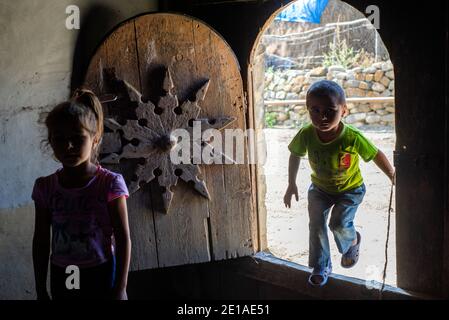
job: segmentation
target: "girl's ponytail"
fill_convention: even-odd
[[[97,162],[98,154],[103,134],[103,120],[104,118],[102,105],[98,97],[90,90],[82,88],[75,90],[71,99],[71,102],[78,105],[81,105],[88,109],[94,114],[96,122],[96,126],[95,135],[97,143],[95,148],[92,153],[92,160]]]
[[[91,110],[95,116],[97,122],[96,135],[100,141],[103,134],[103,111],[101,103],[97,96],[90,90],[81,88],[80,89],[76,89],[72,97],[72,101],[79,104],[83,105]]]

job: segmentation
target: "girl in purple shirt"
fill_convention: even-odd
[[[97,156],[103,132],[103,115],[101,103],[91,91],[82,89],[76,91],[72,99],[56,106],[48,115],[45,122],[48,132],[48,142],[62,167],[49,176],[38,178],[35,183],[32,195],[35,205],[35,228],[33,240],[33,258],[37,299],[49,299],[46,283],[49,258],[50,260],[50,282],[52,299],[127,299],[126,289],[131,247],[126,200],[129,195],[127,187],[121,175],[110,171],[97,164]]]

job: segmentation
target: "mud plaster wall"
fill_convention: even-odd
[[[30,197],[34,181],[38,177],[52,173],[58,166],[49,153],[44,154],[40,147],[40,143],[46,133],[38,122],[41,113],[50,109],[56,104],[68,98],[71,88],[81,83],[84,70],[89,62],[89,58],[106,34],[118,23],[141,13],[155,11],[157,7],[157,0],[54,0],[36,1],[20,0],[16,1],[0,0],[0,182],[0,299],[34,299],[34,281],[31,254],[31,244],[34,225],[34,207]],[[68,30],[64,24],[67,18],[66,9],[70,5],[77,5],[80,10],[81,30]]]

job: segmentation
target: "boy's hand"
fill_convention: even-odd
[[[284,196],[284,203],[287,208],[291,208],[291,199],[294,194],[295,196],[296,201],[299,201],[298,190],[296,185],[289,185]]]
[[[389,177],[393,185],[396,185],[396,172],[394,171],[391,173],[390,173]]]

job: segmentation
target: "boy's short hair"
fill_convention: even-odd
[[[333,81],[327,80],[321,80],[316,82],[311,85],[307,92],[306,99],[307,100],[309,96],[321,97],[326,96],[332,96],[337,98],[337,103],[341,105],[345,104],[346,100],[345,93],[342,87],[337,83]]]

